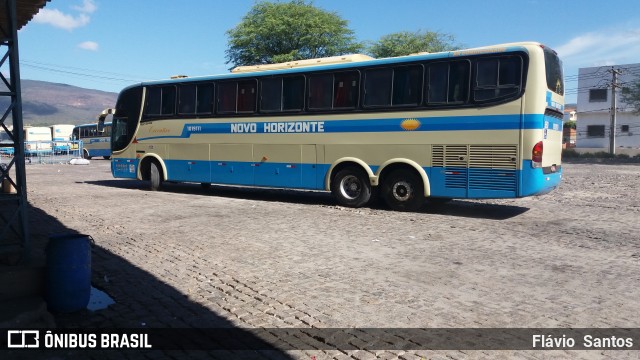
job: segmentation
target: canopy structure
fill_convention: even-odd
[[[8,15],[8,9],[12,6],[8,3],[15,3],[15,11],[16,29],[19,30],[29,22],[49,0],[0,0],[0,27],[6,31],[6,30],[10,29],[11,23],[11,16]]]
[[[9,139],[9,146],[14,148],[13,157],[2,158],[0,162],[0,183],[2,187],[0,194],[0,260],[7,258],[18,258],[25,262],[29,258],[30,248],[28,228],[28,208],[26,184],[24,142],[19,62],[18,38],[17,31],[28,23],[45,5],[48,0],[0,0],[0,101],[0,130],[6,132]]]

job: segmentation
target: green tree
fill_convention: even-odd
[[[640,115],[640,78],[630,83],[630,85],[622,88],[622,100],[627,104],[633,108],[635,114]]]
[[[355,40],[354,32],[347,27],[347,22],[335,13],[322,10],[303,0],[293,0],[289,2],[279,3],[265,1],[257,2],[237,26],[226,33],[229,39],[228,46],[226,53],[227,62],[234,66],[275,63],[321,57],[334,56],[359,52],[364,46]]]
[[[459,45],[455,44],[455,36],[448,34],[429,31],[422,31],[420,30],[415,32],[403,31],[382,36],[379,40],[368,47],[367,52],[372,56],[376,58],[391,57],[402,56],[422,52],[439,52],[460,49]]]

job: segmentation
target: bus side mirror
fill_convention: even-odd
[[[103,133],[104,131],[105,125],[105,121],[106,117],[110,114],[113,114],[114,110],[112,108],[108,108],[104,110],[103,110],[99,116],[98,117],[97,129],[98,133]]]

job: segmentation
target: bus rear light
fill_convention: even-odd
[[[543,142],[539,140],[539,142],[535,144],[532,150],[532,167],[534,168],[538,168],[542,167],[543,146]]]

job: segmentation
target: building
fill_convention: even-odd
[[[575,126],[577,122],[577,108],[576,104],[566,104],[564,108],[564,112],[563,121],[564,124],[563,129],[563,148],[574,148],[576,145],[576,128]]]
[[[577,107],[577,116],[581,119],[577,122],[576,147],[593,149],[595,151],[609,151],[611,128],[611,110],[613,71],[618,72],[616,84],[623,85],[640,79],[640,64],[622,65],[580,68],[579,71]],[[615,145],[616,149],[640,149],[640,115],[633,114],[632,108],[622,101],[619,87],[616,91],[616,112]]]

